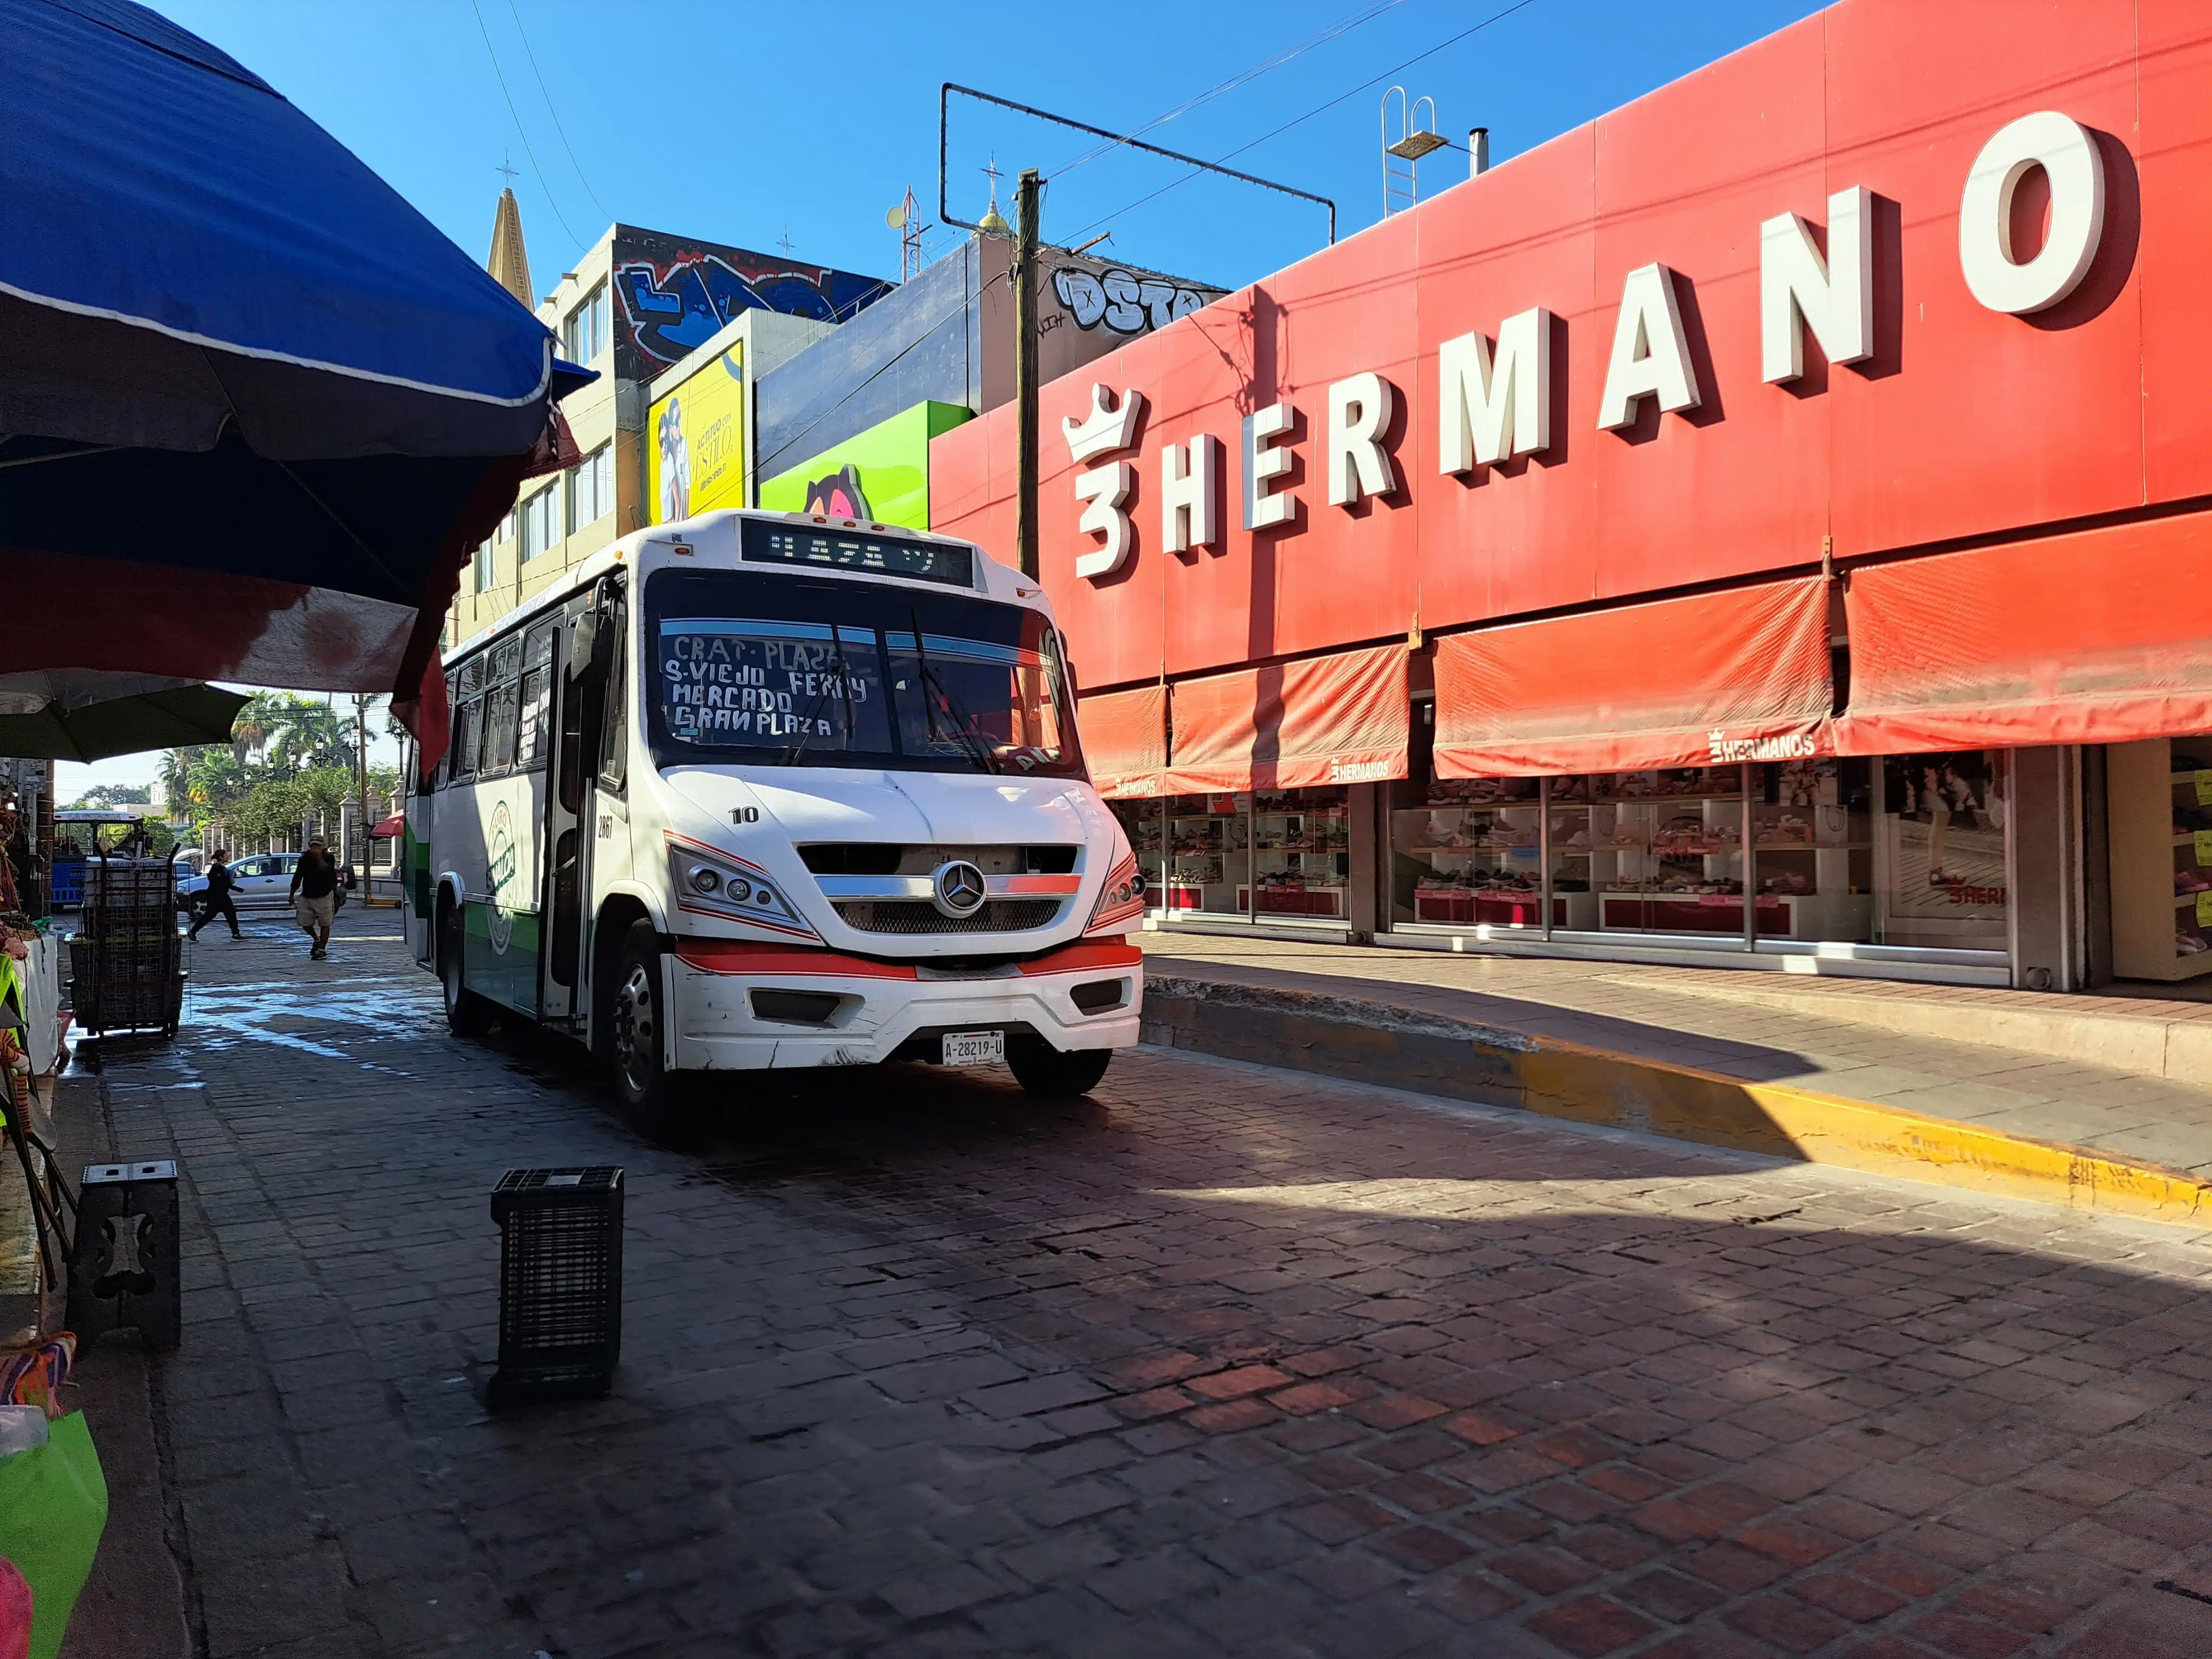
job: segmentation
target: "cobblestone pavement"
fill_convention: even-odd
[[[1123,1055],[1093,1101],[1037,1106],[1000,1077],[908,1072],[732,1081],[709,1143],[682,1152],[641,1143],[543,1040],[451,1041],[386,914],[349,913],[327,964],[276,924],[197,947],[191,1026],[173,1048],[111,1051],[71,1088],[70,1109],[106,1109],[125,1150],[184,1159],[189,1229],[186,1343],[161,1373],[159,1401],[191,1568],[191,1615],[209,1656],[921,1654],[1598,1656],[2195,1656],[2212,1652],[2212,1259],[2192,1237],[1626,1137],[1158,1051]],[[629,1182],[624,1364],[611,1400],[487,1416],[496,1246],[484,1195],[507,1165],[620,1162]]]

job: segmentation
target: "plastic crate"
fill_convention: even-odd
[[[174,1350],[179,1344],[181,1327],[180,1225],[176,1164],[172,1159],[87,1166],[83,1169],[69,1279],[67,1319],[82,1344],[115,1328],[136,1328],[148,1350]]]
[[[497,1406],[528,1400],[594,1398],[609,1393],[620,1351],[623,1214],[623,1170],[617,1166],[507,1170],[490,1194],[491,1217],[501,1230],[499,1368],[488,1389],[488,1403]]]

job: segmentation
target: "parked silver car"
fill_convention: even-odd
[[[289,907],[291,884],[301,854],[295,852],[246,855],[229,863],[234,882],[232,898],[240,911],[251,908],[286,908]],[[196,908],[203,902],[208,880],[204,874],[181,878],[176,884],[179,904]],[[343,908],[354,878],[350,870],[343,868],[336,896],[338,908]]]

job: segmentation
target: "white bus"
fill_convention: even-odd
[[[626,537],[444,660],[453,719],[447,757],[417,782],[407,811],[408,933],[416,959],[440,975],[451,1028],[468,1036],[496,1012],[574,1035],[606,1064],[625,1109],[648,1132],[668,1127],[687,1073],[909,1060],[969,1066],[1002,1060],[1032,1092],[1073,1095],[1097,1085],[1114,1050],[1137,1042],[1143,971],[1127,933],[1143,915],[1142,884],[1126,836],[1085,778],[1062,641],[1042,590],[970,544],[816,515],[722,511]]]

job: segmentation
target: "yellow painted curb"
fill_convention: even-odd
[[[2212,1185],[2186,1173],[1911,1111],[1780,1084],[1758,1084],[1664,1061],[1366,1001],[1260,986],[1164,975],[1147,987],[1146,1040],[1239,1059],[1528,1110],[1536,1115],[2139,1218],[2212,1229]]]
[[[1514,1057],[1525,1109],[1541,1115],[1650,1132],[1680,1139],[2115,1214],[2201,1227],[2212,1226],[2212,1186],[2185,1172],[2115,1159],[2090,1150],[2002,1133],[1898,1108],[1831,1096],[1785,1085],[1763,1085],[1550,1039],[1539,1039],[1530,1050]]]

